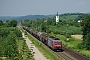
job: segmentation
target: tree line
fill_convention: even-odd
[[[17,25],[17,21],[15,20],[8,21],[10,20],[8,20],[4,23],[1,19],[0,21],[0,26],[4,26],[3,25],[7,27],[16,27]]]
[[[80,49],[83,49],[90,50],[90,15],[88,15],[88,16],[84,18],[82,23],[81,23],[83,34],[83,41],[79,46]]]

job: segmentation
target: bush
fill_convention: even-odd
[[[74,47],[74,45],[69,44],[68,43],[66,47],[70,48],[71,49],[75,48]]]
[[[22,37],[22,34],[20,30],[16,29],[15,31],[14,29],[14,33],[15,33],[17,37]]]
[[[86,50],[81,50],[80,53],[88,57],[89,59],[90,57],[90,51]]]

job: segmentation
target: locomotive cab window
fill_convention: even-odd
[[[56,42],[53,44],[61,44],[61,42]]]

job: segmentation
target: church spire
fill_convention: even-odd
[[[59,21],[59,18],[58,13],[57,11],[56,18],[56,25]]]
[[[58,11],[56,15],[57,17],[58,15]]]

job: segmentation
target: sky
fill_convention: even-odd
[[[59,14],[68,13],[74,13],[78,12],[82,13],[86,13],[90,12],[90,0],[0,0],[0,16],[18,16],[33,15],[47,15],[52,14],[50,15],[55,14],[58,12]]]

